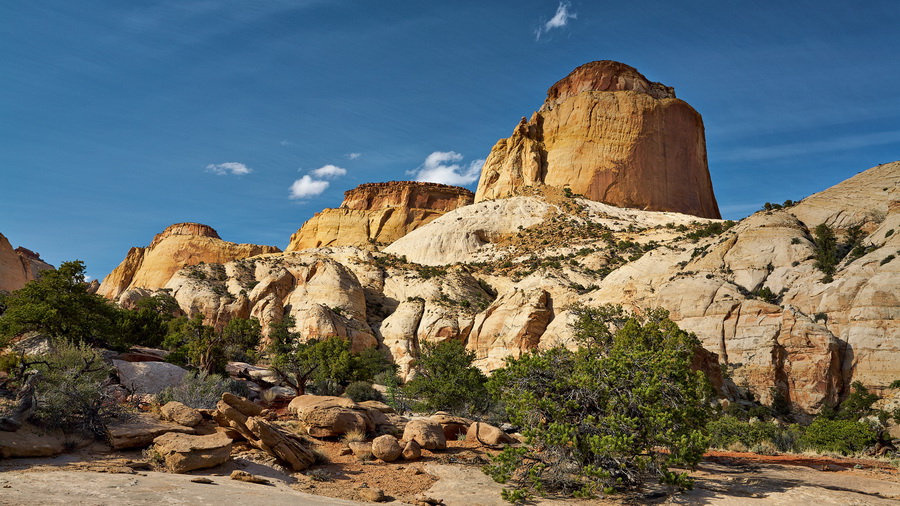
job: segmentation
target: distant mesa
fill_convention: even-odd
[[[278,247],[249,244],[238,244],[224,241],[212,227],[197,223],[179,223],[170,226],[155,236],[148,247],[132,247],[121,264],[114,269],[103,281],[97,293],[111,299],[116,299],[124,292],[130,288],[158,289],[164,287],[174,274],[181,268],[202,263],[222,263],[267,253],[278,253],[282,251]]]
[[[43,261],[37,253],[21,246],[13,249],[8,239],[0,233],[0,291],[12,291],[20,289],[29,281],[36,279],[42,270],[53,269],[53,266]]]
[[[486,160],[476,194],[475,202],[517,195],[524,187],[544,185],[566,188],[589,199],[617,206],[656,211],[671,211],[709,218],[720,218],[708,169],[703,122],[701,116],[687,103],[675,97],[674,89],[649,80],[634,68],[619,62],[606,60],[588,63],[577,68],[549,89],[543,106],[528,120],[523,118],[510,137],[497,142]]]
[[[353,246],[376,250],[379,244],[388,244],[450,211],[472,203],[475,195],[465,188],[434,183],[407,181],[388,182],[363,184],[346,192],[341,207],[326,209],[312,217],[291,237],[287,252],[321,247],[342,246]]]

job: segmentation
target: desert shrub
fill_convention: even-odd
[[[579,496],[589,496],[598,492],[637,486],[648,477],[655,476],[665,483],[687,488],[692,485],[686,474],[670,471],[670,465],[692,467],[698,463],[708,445],[704,431],[710,411],[711,389],[703,373],[690,369],[699,342],[695,336],[678,328],[665,311],[651,310],[641,317],[628,314],[619,307],[594,308],[579,308],[575,333],[581,346],[576,352],[561,347],[508,359],[504,368],[494,371],[489,383],[490,390],[504,402],[511,422],[522,427],[527,446],[505,448],[485,470],[497,481],[515,485],[506,497],[522,496],[521,491],[534,492],[554,490]]]
[[[261,326],[255,318],[248,319],[234,318],[220,331],[204,323],[204,316],[198,313],[191,318],[181,317],[168,321],[168,333],[162,346],[174,352],[166,359],[176,364],[191,366],[209,374],[224,374],[226,365],[229,360],[255,360],[256,354],[255,349],[261,340]]]
[[[872,405],[879,399],[878,395],[870,393],[861,382],[855,381],[851,386],[853,391],[841,404],[836,417],[845,420],[858,420],[869,415],[876,414],[876,410],[872,409]]]
[[[443,410],[461,414],[477,413],[485,410],[489,407],[490,401],[486,386],[487,377],[474,364],[475,352],[467,351],[461,341],[451,340],[435,344],[428,342],[423,343],[423,350],[416,363],[417,375],[404,386],[404,394],[415,400],[414,409],[421,411]]]
[[[105,435],[107,422],[124,413],[117,402],[106,394],[106,387],[112,367],[106,364],[99,352],[85,343],[76,343],[60,340],[53,347],[52,352],[33,358],[31,366],[41,375],[35,386],[37,402],[36,416],[48,426],[69,431],[83,431],[101,437]]]
[[[813,423],[806,428],[799,441],[803,448],[820,452],[829,452],[850,455],[860,452],[876,442],[876,432],[868,423],[850,420],[834,420],[818,417]]]
[[[197,409],[210,409],[215,408],[217,402],[226,391],[244,397],[248,397],[250,393],[249,387],[243,382],[230,379],[219,375],[202,372],[185,376],[180,385],[165,388],[157,396],[157,400],[161,405],[171,401],[177,401]]]
[[[364,381],[357,381],[348,385],[344,391],[344,395],[356,402],[361,402],[369,400],[383,401],[383,397],[381,393],[373,387],[372,383]]]
[[[833,229],[829,226],[823,223],[816,226],[814,230],[814,243],[815,267],[825,274],[824,282],[830,282],[840,259],[838,253],[838,247],[836,238]]]
[[[885,258],[880,261],[879,265],[882,266],[892,261],[895,257],[896,256],[892,254],[885,257]]]
[[[318,379],[311,382],[308,386],[309,392],[314,395],[331,396],[340,396],[343,392],[343,387],[333,379],[326,378],[324,379]]]
[[[731,415],[724,415],[710,421],[707,425],[710,439],[710,445],[715,448],[728,449],[738,444],[755,452],[759,453],[770,452],[772,448],[782,451],[794,451],[798,449],[798,440],[804,430],[798,425],[781,426],[771,421],[743,421]]]

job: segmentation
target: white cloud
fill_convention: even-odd
[[[330,182],[313,179],[310,175],[304,175],[299,179],[294,181],[290,188],[290,199],[301,199],[321,194],[328,188]]]
[[[345,175],[347,174],[347,170],[343,168],[330,164],[328,164],[312,171],[311,172],[312,175],[321,178],[332,178]]]
[[[566,27],[570,19],[577,19],[577,14],[570,11],[571,4],[568,2],[560,2],[555,15],[536,30],[536,39],[540,39],[541,35],[548,32],[553,29]]]
[[[362,154],[357,152],[353,152],[345,155],[348,159],[353,160],[354,160],[360,157],[361,155]]]
[[[473,161],[466,165],[453,162],[461,162],[464,156],[454,151],[445,152],[435,151],[428,156],[423,164],[416,169],[407,173],[415,175],[415,180],[423,182],[432,182],[453,185],[469,185],[478,179],[485,160],[481,159]]]
[[[245,175],[254,171],[243,163],[233,162],[225,162],[227,163],[215,164],[210,164],[205,167],[206,172],[211,172],[217,175]]]

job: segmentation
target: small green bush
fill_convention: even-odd
[[[157,400],[161,405],[171,401],[177,401],[197,409],[213,409],[223,393],[228,392],[244,397],[249,397],[250,391],[245,382],[237,381],[214,374],[200,372],[195,375],[187,375],[179,386],[168,387],[157,394]]]
[[[849,420],[831,420],[819,417],[810,425],[806,429],[798,442],[803,448],[820,452],[830,452],[848,455],[860,452],[876,442],[876,433],[870,425],[864,422]]]
[[[356,402],[361,402],[370,400],[383,401],[383,397],[381,393],[373,387],[372,383],[364,381],[358,381],[352,383],[345,388],[344,395]]]

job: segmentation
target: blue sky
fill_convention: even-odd
[[[160,230],[175,222],[194,221],[214,226],[225,240],[286,246],[289,236],[316,211],[339,205],[344,191],[364,182],[411,179],[426,173],[475,186],[478,164],[498,139],[509,136],[519,119],[540,107],[548,87],[582,63],[604,59],[620,60],[670,87],[704,116],[712,181],[725,218],[740,219],[765,203],[805,197],[875,165],[900,159],[900,2],[793,1],[591,2],[545,0],[424,2],[420,1],[263,0],[51,1],[2,3],[0,10],[0,231],[14,243],[38,251],[49,263],[84,259],[92,276],[101,278],[123,259],[130,246],[145,246]]]

